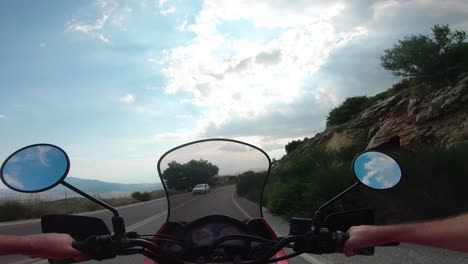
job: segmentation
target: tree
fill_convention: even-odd
[[[168,168],[163,172],[163,179],[167,180],[167,184],[168,188],[179,190],[185,190],[193,188],[196,184],[209,182],[211,183],[216,182],[212,179],[219,173],[219,167],[205,160],[199,159],[201,160],[191,160],[187,163],[181,164],[176,161],[172,161],[168,164]]]
[[[452,31],[448,25],[435,25],[432,29],[432,35],[414,35],[408,36],[401,40],[391,49],[384,50],[384,54],[381,58],[381,63],[384,68],[393,72],[394,76],[411,77],[415,77],[421,80],[446,80],[457,76],[468,69],[466,62],[466,55],[468,55],[468,47],[464,41],[466,38],[466,32],[458,30]]]

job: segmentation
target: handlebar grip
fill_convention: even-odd
[[[399,246],[400,244],[400,242],[391,242],[389,243],[388,243],[380,245],[378,245],[384,247],[391,246]]]
[[[113,244],[112,237],[108,235],[102,236],[91,236],[84,240],[80,241],[75,241],[72,243],[72,247],[78,250],[87,255],[89,259],[93,259],[101,261],[107,259],[114,258],[116,255],[116,250]]]
[[[374,255],[375,251],[375,247],[369,247],[365,248],[359,248],[354,250],[354,253],[357,255],[362,255],[369,256]],[[343,252],[342,250],[344,245],[349,238],[350,237],[346,234],[343,234],[344,238],[343,245],[341,245],[341,252]]]
[[[86,254],[86,242],[84,241],[73,241],[72,243],[72,247],[77,250],[83,253],[84,254]]]
[[[355,249],[354,252],[356,255],[365,255],[369,256],[374,255],[375,251],[375,248],[373,247],[369,247],[367,248],[363,248]]]

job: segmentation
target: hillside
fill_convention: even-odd
[[[420,94],[421,87],[411,87],[383,100],[378,101],[361,112],[342,125],[330,127],[301,144],[298,151],[302,151],[315,145],[321,145],[330,150],[338,150],[344,147],[357,144],[366,143],[366,149],[379,148],[395,148],[412,149],[429,144],[446,147],[468,142],[468,73],[460,76],[453,85],[449,85],[430,93]],[[428,84],[419,84],[419,86]]]
[[[266,192],[267,207],[274,213],[283,215],[311,217],[317,207],[356,181],[350,169],[353,157],[363,150],[375,149],[392,155],[399,161],[403,171],[403,179],[400,185],[393,189],[385,191],[377,191],[362,187],[346,195],[330,209],[340,210],[361,207],[369,207],[377,210],[380,222],[396,222],[407,220],[429,218],[454,214],[468,210],[468,199],[465,188],[468,183],[466,160],[468,153],[468,89],[468,73],[461,75],[449,85],[435,89],[429,84],[419,83],[398,91],[390,90],[369,100],[371,104],[341,124],[329,127],[324,131],[311,138],[292,142],[286,148],[289,153],[273,165],[272,178]]]

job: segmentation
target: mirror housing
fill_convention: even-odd
[[[41,225],[43,233],[65,233],[70,235],[76,240],[82,240],[90,236],[110,235],[111,233],[104,221],[99,218],[85,216],[71,215],[46,215],[41,218]]]
[[[355,175],[359,182],[368,187],[379,190],[389,189],[395,186],[400,182],[402,175],[401,169],[397,161],[389,155],[380,152],[372,151],[364,152],[354,158],[352,167]]]
[[[338,199],[344,194],[353,189],[360,183],[374,189],[381,190],[392,188],[400,182],[402,175],[400,166],[391,156],[377,151],[368,151],[360,154],[354,158],[352,165],[353,171],[358,181],[340,193],[336,195],[318,208],[314,214],[313,223],[314,229],[319,230],[323,225],[325,220],[324,219],[323,209]],[[353,213],[350,212],[349,215],[335,216],[338,217],[349,217],[358,219],[357,212]],[[328,221],[333,221],[334,217],[330,215],[328,216],[331,217]]]
[[[57,146],[49,144],[34,144],[20,149],[9,156],[2,165],[0,171],[0,177],[3,183],[12,190],[25,193],[33,193],[45,191],[50,189],[62,182],[69,172],[70,166],[70,161],[68,156],[64,150]]]
[[[84,192],[65,181],[65,179],[70,169],[70,161],[68,156],[64,150],[57,146],[50,144],[35,144],[24,147],[18,150],[9,156],[2,165],[0,171],[0,178],[6,186],[15,191],[26,193],[33,193],[46,191],[60,184],[111,211],[114,216],[112,220],[114,231],[117,236],[122,236],[126,233],[124,221],[119,215],[118,211],[110,205]],[[67,221],[80,221],[73,218],[68,218]],[[54,220],[46,219],[46,226],[48,222]]]

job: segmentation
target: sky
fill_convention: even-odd
[[[40,1],[0,0],[0,115],[0,160],[5,160],[9,154],[26,145],[37,143],[54,143],[68,152],[71,162],[70,176],[116,182],[149,182],[158,180],[156,169],[157,160],[165,151],[182,143],[204,138],[223,137],[243,140],[263,148],[273,159],[285,155],[284,146],[292,140],[310,137],[324,129],[328,112],[350,96],[372,95],[386,90],[399,80],[380,66],[380,56],[400,39],[411,34],[427,34],[434,24],[447,24],[456,29],[468,30],[468,2],[428,0],[390,1],[241,0],[237,1],[221,0],[176,1],[172,0],[86,1]]]

